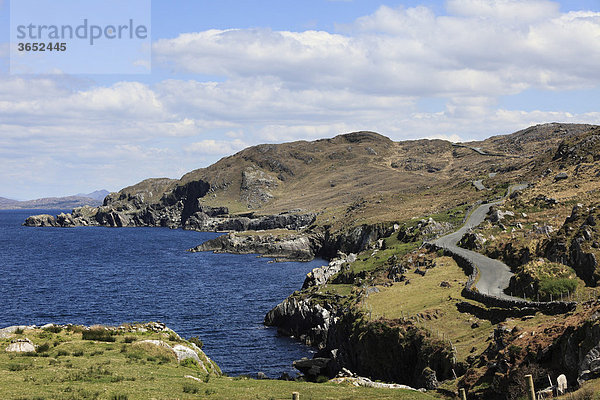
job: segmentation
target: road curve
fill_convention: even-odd
[[[480,293],[487,294],[506,299],[517,299],[504,293],[503,290],[509,286],[510,279],[513,275],[507,265],[499,261],[487,257],[482,254],[456,246],[457,244],[468,230],[477,226],[484,220],[491,207],[503,202],[504,198],[495,202],[483,204],[476,208],[468,217],[464,225],[458,230],[452,233],[436,239],[432,244],[445,249],[466,259],[472,263],[477,267],[479,278],[475,286]],[[507,196],[516,191],[525,189],[528,185],[526,184],[512,185],[508,191]]]

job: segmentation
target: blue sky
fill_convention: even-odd
[[[86,74],[26,75],[10,74],[8,48],[10,37],[9,0],[0,0],[0,152],[2,197],[22,199],[87,192],[103,188],[114,191],[148,177],[167,176],[175,179],[192,169],[203,167],[244,147],[260,143],[316,139],[356,130],[375,130],[396,140],[427,137],[463,141],[516,131],[533,124],[556,121],[600,123],[598,105],[600,77],[600,1],[498,0],[397,1],[338,0],[204,1],[152,1],[152,69],[150,74]]]

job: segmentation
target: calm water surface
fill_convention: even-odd
[[[252,255],[238,255],[203,253],[191,253],[184,251],[219,234],[157,228],[33,228],[20,226],[27,216],[44,212],[55,215],[59,210],[0,210],[0,327],[18,324],[68,323],[81,324],[119,324],[124,322],[160,320],[184,337],[199,336],[205,343],[204,350],[228,375],[251,374],[261,371],[274,378],[284,371],[293,372],[291,361],[311,355],[311,349],[290,339],[278,336],[275,329],[263,327],[262,322],[265,314],[288,295],[301,286],[306,273],[316,266],[323,265],[323,261],[272,263]]]

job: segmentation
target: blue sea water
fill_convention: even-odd
[[[311,349],[289,338],[277,336],[276,329],[264,327],[262,323],[265,313],[302,285],[305,274],[324,261],[269,263],[268,259],[247,255],[191,253],[185,251],[219,234],[159,228],[115,228],[93,227],[63,228],[34,228],[20,226],[27,216],[42,213],[55,214],[61,210],[0,210],[0,327],[21,324],[67,323],[82,324],[115,324],[138,321],[162,321],[184,337],[199,336],[204,342],[204,351],[229,375],[264,373],[271,377],[277,377],[284,371],[293,374],[292,361],[312,354]]]

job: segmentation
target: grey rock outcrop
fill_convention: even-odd
[[[330,325],[335,322],[336,309],[327,304],[321,304],[311,299],[300,299],[293,297],[289,297],[269,311],[265,317],[264,324],[268,326],[276,326],[280,334],[295,337],[306,344],[320,348],[325,346]]]
[[[319,286],[327,283],[328,279],[340,272],[344,264],[356,261],[357,255],[353,253],[347,256],[343,254],[338,258],[331,260],[327,266],[318,267],[313,269],[312,271],[308,273],[303,284],[302,289],[305,289],[314,286]]]
[[[259,254],[265,257],[272,257],[277,259],[302,260],[313,260],[317,250],[314,242],[309,236],[302,234],[289,234],[282,237],[270,234],[237,234],[232,232],[218,237],[189,250],[190,252],[211,251],[218,253],[253,254]]]
[[[249,208],[257,208],[259,207],[273,198],[271,191],[279,186],[277,177],[271,175],[261,170],[255,168],[249,167],[242,172],[242,181],[241,183],[242,199],[248,203]]]
[[[558,231],[548,232],[553,234],[544,242],[542,249],[542,254],[551,261],[565,264],[571,267],[576,271],[577,275],[589,285],[596,285],[600,280],[600,274],[598,262],[600,255],[600,250],[594,245],[597,241],[600,234],[596,222],[597,219],[600,214],[600,210],[596,207],[586,207],[579,204],[574,206],[569,217],[567,217],[562,227]]]
[[[471,250],[481,250],[487,241],[483,235],[479,233],[471,231],[468,231],[461,239],[458,244],[461,247]]]
[[[497,223],[506,218],[504,217],[511,216],[515,216],[514,212],[510,211],[503,211],[494,206],[490,208],[487,219],[491,222],[493,223]]]
[[[37,227],[54,227],[59,226],[56,220],[53,216],[46,214],[41,214],[39,215],[31,216],[26,219],[24,225],[28,226]]]
[[[308,380],[313,381],[320,376],[327,376],[330,374],[329,369],[329,365],[332,361],[330,358],[316,357],[312,359],[305,358],[293,362],[293,367],[297,369],[305,375]]]
[[[6,352],[27,353],[35,352],[37,350],[33,344],[29,339],[25,338],[26,339],[16,339],[10,342],[12,343],[6,348]]]

